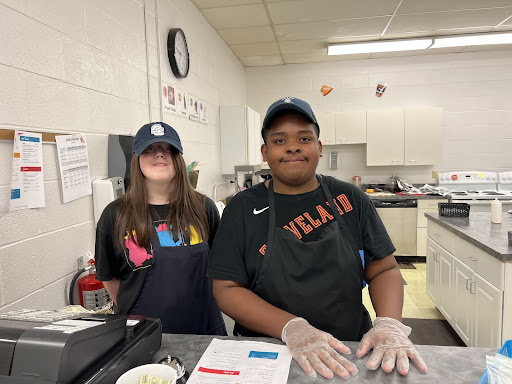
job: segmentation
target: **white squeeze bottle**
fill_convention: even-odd
[[[491,204],[491,222],[494,223],[501,223],[502,213],[502,203],[496,198]]]

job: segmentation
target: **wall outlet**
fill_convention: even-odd
[[[84,269],[84,261],[82,256],[81,256],[77,258],[77,262],[78,270],[82,269],[83,267]]]
[[[438,171],[436,170],[432,170],[432,178],[438,178]]]

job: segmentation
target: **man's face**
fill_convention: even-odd
[[[285,186],[298,187],[306,184],[316,177],[316,169],[320,157],[322,157],[322,145],[317,136],[315,125],[308,120],[305,116],[299,114],[289,113],[278,117],[272,124],[266,133],[266,144],[262,145],[261,150],[264,161],[267,161],[269,166],[273,173],[273,177],[275,181]]]

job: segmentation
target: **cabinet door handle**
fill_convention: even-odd
[[[469,290],[471,289],[471,279],[466,279],[466,289]]]
[[[475,294],[476,293],[476,289],[474,293],[473,291],[473,287],[476,286],[476,281],[475,281],[471,283],[470,288],[470,292],[471,294]]]
[[[409,162],[416,162],[416,160],[409,160]]]
[[[436,237],[440,237],[440,234],[436,233],[434,233],[435,238]]]
[[[478,259],[477,258],[469,257],[468,257],[470,261],[478,261]]]

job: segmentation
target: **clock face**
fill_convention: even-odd
[[[189,67],[189,56],[188,47],[184,33],[181,29],[177,28],[169,30],[168,41],[168,55],[171,68],[175,76],[183,78],[188,75]]]

